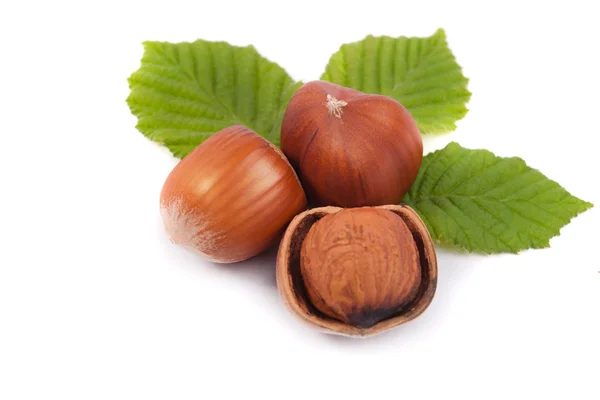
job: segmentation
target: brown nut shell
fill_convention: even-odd
[[[286,227],[293,217],[306,208],[307,200],[298,178],[283,153],[269,142],[248,128],[239,125],[226,128],[214,134],[179,162],[166,179],[160,197],[161,214],[166,232],[173,242],[195,250],[211,261],[225,263],[241,261],[256,255],[265,250],[280,238]]]
[[[293,95],[283,117],[281,132],[281,148],[299,175],[311,204],[317,206],[361,207],[399,203],[416,178],[422,161],[423,151],[422,137],[415,121],[407,109],[391,97],[365,93],[325,81],[313,81],[305,84]]]
[[[276,274],[279,293],[288,308],[305,322],[318,329],[328,333],[359,337],[371,336],[416,318],[429,306],[435,293],[437,281],[437,261],[433,242],[426,227],[416,212],[408,206],[386,205],[385,206],[344,209],[336,207],[322,207],[308,210],[295,217],[286,230],[279,249]],[[356,251],[356,245],[371,247],[363,261],[375,256],[376,261],[362,265],[363,272],[350,262],[349,270],[344,273],[334,252],[328,255],[324,249],[344,244],[351,251],[364,252],[364,248]],[[312,244],[318,262],[324,268],[330,268],[328,272],[319,272],[316,265],[308,268],[316,270],[312,277],[307,274],[305,244],[305,240],[321,242]],[[400,268],[401,273],[395,272],[399,266],[389,265],[394,252],[402,252],[401,259],[418,266],[419,272],[413,271],[411,265]],[[347,227],[340,230],[332,226],[332,217],[340,213],[338,220]],[[352,244],[345,238],[349,229],[364,230],[355,234]],[[329,221],[324,229],[315,224],[326,217]],[[326,266],[328,256],[333,256],[333,269]],[[351,287],[356,285],[356,280],[360,281],[360,291],[352,292]],[[401,242],[394,245],[387,236],[392,237]],[[394,219],[383,212],[393,213],[398,219]],[[347,222],[354,213],[355,223]],[[366,214],[361,222],[358,214]],[[392,284],[386,287],[386,280]]]

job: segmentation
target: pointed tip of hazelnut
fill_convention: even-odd
[[[337,118],[341,119],[343,115],[343,107],[349,104],[345,101],[339,100],[331,95],[332,94],[327,94],[327,100],[325,104],[327,109],[330,116],[334,116]]]

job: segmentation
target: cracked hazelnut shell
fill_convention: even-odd
[[[241,261],[256,255],[270,247],[279,238],[292,218],[307,207],[306,196],[295,172],[281,151],[269,142],[248,128],[239,125],[226,128],[214,134],[181,160],[166,179],[160,195],[160,210],[166,232],[174,243],[193,249],[211,261],[225,263]]]
[[[387,205],[385,206],[344,209],[336,207],[322,207],[308,210],[295,217],[288,227],[281,242],[278,254],[276,275],[280,296],[291,311],[309,325],[328,333],[361,337],[371,336],[416,318],[428,307],[434,297],[437,281],[437,261],[432,240],[426,227],[416,212],[407,206]]]
[[[365,93],[324,81],[314,81],[305,84],[294,94],[284,114],[281,131],[281,147],[300,177],[310,202],[314,206],[330,205],[344,207],[372,206],[399,203],[416,178],[423,156],[422,138],[416,123],[408,111],[398,102],[390,97]]]

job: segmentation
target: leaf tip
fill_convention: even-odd
[[[446,39],[446,33],[444,29],[440,27],[435,32],[433,36],[436,36],[441,38]]]
[[[576,199],[580,201],[580,204],[581,206],[578,213],[573,216],[576,216],[594,207],[594,204],[590,202],[578,198]]]
[[[144,41],[140,44],[142,44],[144,51],[145,52],[149,51],[155,48],[160,42],[154,41]]]

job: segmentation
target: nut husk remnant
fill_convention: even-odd
[[[435,293],[437,280],[437,262],[433,242],[426,227],[416,212],[408,206],[387,205],[385,206],[344,209],[336,207],[322,207],[309,210],[297,215],[287,229],[280,245],[277,262],[277,282],[280,295],[290,310],[308,324],[327,333],[359,337],[371,336],[416,318],[429,306]],[[345,233],[339,233],[340,238],[334,238],[335,234],[317,235],[311,228],[326,215],[332,221],[331,215],[339,213],[357,215],[367,212],[375,218],[380,214],[385,218],[384,214],[377,210],[387,210],[397,215],[400,219],[388,218],[390,222],[399,226],[389,231],[389,223],[384,233],[375,231],[382,225],[380,220],[370,226],[359,218],[353,223],[346,223],[346,228],[357,232],[356,240],[366,240],[365,245],[371,247],[365,251],[370,252],[368,265],[356,265],[361,256],[353,255],[354,261],[346,263],[349,269],[345,270],[336,257],[327,257],[322,254],[323,249],[332,247],[336,240],[344,241]],[[392,267],[401,269],[400,273],[390,271],[390,267],[380,265],[389,261],[389,257],[378,254],[379,250],[373,250],[373,246],[382,246],[383,252],[411,264]],[[307,261],[307,246],[302,247],[310,231],[312,261]],[[393,284],[386,286],[380,280],[394,280]],[[328,273],[317,268],[334,268]],[[352,288],[357,283],[361,286],[359,291]],[[389,238],[398,241],[396,246]],[[322,248],[315,240],[321,241]],[[327,260],[336,260],[333,264]],[[374,237],[374,242],[368,243]]]

